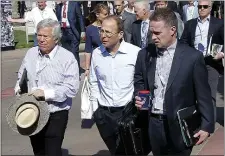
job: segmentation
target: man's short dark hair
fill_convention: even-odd
[[[169,8],[160,8],[156,10],[155,10],[150,17],[150,21],[164,21],[166,25],[171,27],[175,26],[177,31],[178,26],[178,21],[176,16],[174,12]]]
[[[114,20],[115,21],[117,26],[117,30],[118,32],[123,31],[123,22],[121,18],[119,16],[115,15],[110,15],[105,18],[103,19],[106,20]]]

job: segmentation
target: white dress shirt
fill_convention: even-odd
[[[187,10],[187,21],[193,19],[194,12],[195,8],[195,6],[191,5],[193,6],[188,5]]]
[[[35,30],[34,31],[36,32],[37,25],[41,20],[45,19],[50,18],[54,20],[57,20],[58,21],[56,16],[53,10],[54,9],[48,8],[50,7],[45,7],[45,9],[43,10],[41,10],[37,7],[36,7],[32,9],[31,12],[28,13],[25,18],[25,22],[33,22],[35,27]]]
[[[103,45],[97,48],[93,51],[92,56],[90,74],[90,81],[91,97],[90,99],[94,109],[94,111],[98,108],[98,101],[101,106],[115,107],[119,107],[124,106],[131,101],[133,94],[134,89],[133,80],[136,61],[138,53],[140,50],[140,48],[124,41],[122,41],[117,53],[113,56],[107,51]]]
[[[195,38],[194,45],[197,50],[198,50],[198,44],[200,43],[204,46],[204,50],[203,54],[205,57],[207,50],[207,45],[208,47],[207,43],[208,35],[209,27],[210,15],[208,16],[206,21],[202,22],[200,18],[197,19],[198,23],[197,21],[197,25],[195,34]]]
[[[57,45],[49,54],[43,55],[39,52],[38,45],[28,50],[27,54],[26,54],[18,73],[18,77],[17,82],[15,88],[15,93],[20,89],[19,84],[21,78],[25,67],[27,71],[28,85],[28,93],[37,89],[41,89],[44,90],[45,100],[48,104],[50,112],[55,112],[63,110],[69,110],[72,105],[72,98],[75,97],[79,89],[79,71],[77,62],[72,53],[65,49]]]

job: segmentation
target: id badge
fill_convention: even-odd
[[[67,19],[66,18],[62,18],[62,22],[67,22]]]
[[[199,43],[198,46],[198,50],[202,52],[204,52],[205,48],[202,43]]]

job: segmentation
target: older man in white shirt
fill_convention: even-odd
[[[102,43],[102,45],[94,50],[92,54],[91,66],[90,75],[90,83],[91,97],[90,99],[95,111],[94,114],[94,119],[95,121],[101,136],[107,146],[109,150],[112,155],[126,155],[121,151],[117,150],[117,138],[118,133],[117,126],[118,128],[117,122],[118,118],[122,116],[122,112],[125,107],[132,99],[134,88],[133,83],[134,83],[133,79],[136,61],[137,56],[140,48],[126,42],[122,40],[123,36],[123,23],[121,19],[117,16],[109,16],[104,19],[100,32],[100,36]]]
[[[32,11],[28,13],[25,18],[21,19],[13,19],[9,17],[8,20],[10,22],[20,23],[33,22],[34,24],[34,29],[35,33],[34,38],[34,46],[36,46],[38,45],[37,40],[36,29],[37,25],[41,20],[49,18],[55,20],[57,20],[57,18],[52,8],[47,7],[46,3],[47,2],[43,0],[39,0],[37,3],[37,7],[35,7],[31,10]]]

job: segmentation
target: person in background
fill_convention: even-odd
[[[18,11],[20,18],[24,18],[24,14],[26,9],[26,6],[25,1],[18,1]]]
[[[126,8],[125,6],[125,11],[129,12],[130,13],[135,14],[134,9],[134,4],[135,0],[130,0],[126,3],[128,3],[127,6]]]
[[[37,38],[36,28],[38,23],[42,20],[45,19],[50,18],[54,20],[57,20],[57,18],[52,8],[47,7],[46,2],[45,0],[38,0],[37,3],[37,7],[34,7],[31,11],[25,18],[17,19],[13,19],[9,17],[8,20],[10,22],[21,23],[32,22],[34,23],[34,27],[35,35],[33,37],[34,42],[34,46],[36,46],[38,45]]]
[[[38,46],[29,49],[24,58],[21,66],[18,73],[18,77],[15,88],[15,94],[17,95],[21,93],[19,85],[25,68],[27,70],[28,86],[28,94],[34,96],[37,100],[44,99],[48,103],[49,107],[50,115],[48,123],[45,126],[40,132],[34,135],[30,136],[31,144],[33,148],[34,155],[62,156],[62,149],[61,149],[68,120],[69,113],[72,103],[72,98],[75,97],[79,89],[79,71],[77,62],[72,53],[65,49],[59,46],[61,35],[61,27],[57,20],[53,20],[48,18],[43,20],[38,23],[37,28],[37,34]]]
[[[114,2],[115,14],[120,17],[123,21],[124,31],[123,29],[124,33],[124,40],[129,43],[131,43],[132,26],[132,24],[135,20],[136,22],[136,18],[135,14],[130,13],[125,10],[124,1],[119,0],[115,0]]]
[[[91,22],[91,26],[90,24],[86,29],[86,35],[85,52],[85,76],[88,76],[89,74],[90,67],[91,61],[91,56],[94,49],[98,47],[102,44],[100,40],[100,33],[99,33],[101,28],[102,22],[109,14],[109,10],[108,6],[102,3],[98,3],[95,7],[93,11],[89,14],[89,18]]]
[[[80,40],[85,38],[85,29],[84,20],[81,12],[80,3],[76,1],[62,1],[56,5],[56,14],[59,21],[61,25],[62,33],[62,40],[61,42],[63,47],[73,53],[78,63],[80,71],[80,74],[81,76],[80,59],[79,54],[79,50]]]
[[[141,48],[145,48],[148,44],[148,43],[152,43],[151,34],[149,31],[149,24],[150,10],[150,6],[148,1],[139,1],[134,3],[134,8],[137,20],[132,24],[132,32],[131,43]]]
[[[174,12],[177,18],[178,22],[178,30],[177,31],[178,35],[177,36],[179,40],[182,34],[184,29],[184,25],[183,21],[182,21],[179,13],[175,11]],[[159,0],[155,1],[155,5],[156,9],[168,7],[169,9],[168,5],[168,1],[157,1]],[[175,1],[174,3],[176,4]]]
[[[194,105],[200,114],[201,125],[199,131],[196,132],[193,137],[197,139],[196,145],[202,144],[209,136],[209,134],[214,132],[215,125],[213,119],[214,114],[212,101],[210,95],[210,88],[207,79],[207,72],[203,56],[200,52],[186,45],[179,42],[177,38],[177,26],[178,24],[176,15],[170,8],[164,8],[155,10],[150,18],[150,30],[152,34],[152,38],[155,44],[150,45],[146,48],[141,50],[138,55],[135,67],[134,81],[135,91],[143,90],[145,85],[148,86],[148,90],[150,90],[152,95],[152,105],[149,109],[149,136],[153,155],[176,155],[187,156],[191,154],[193,146],[187,147],[183,139],[182,134],[177,117],[177,112],[181,109],[186,108]],[[137,108],[141,108],[144,102],[137,94],[135,96]]]
[[[101,137],[110,151],[111,155],[125,155],[125,151],[119,147],[118,142],[118,125],[117,121],[122,115],[124,109],[128,103],[132,101],[133,91],[134,91],[133,80],[134,68],[136,61],[137,56],[140,48],[124,41],[123,39],[123,23],[121,19],[117,16],[113,15],[107,17],[103,20],[102,25],[100,32],[102,44],[100,47],[95,49],[92,54],[91,66],[90,75],[90,93],[91,91],[90,101],[95,111],[93,116]]]
[[[216,120],[216,97],[219,74],[217,70],[214,65],[215,61],[209,61],[213,59],[210,55],[208,50],[210,46],[210,41],[214,34],[219,28],[224,26],[224,21],[221,19],[216,18],[211,15],[210,15],[212,7],[212,1],[210,0],[199,0],[198,3],[198,9],[199,17],[188,21],[185,23],[185,27],[182,36],[180,40],[181,42],[185,43],[201,52],[205,59],[205,63],[208,71],[208,82],[210,86],[211,90],[211,95],[214,106],[215,122]]]
[[[196,18],[199,16],[198,11],[198,2],[194,0],[188,1],[188,4],[184,5],[183,8],[183,21],[184,23],[189,20]]]

